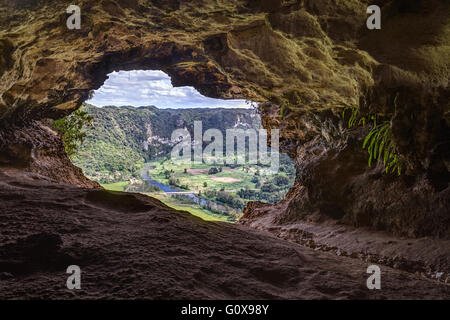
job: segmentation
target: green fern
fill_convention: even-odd
[[[385,121],[380,124],[377,123],[377,114],[372,114],[367,117],[361,115],[358,107],[354,105],[346,105],[342,113],[342,118],[349,128],[361,125],[365,127],[368,122],[372,123],[373,127],[364,139],[363,148],[367,149],[369,156],[368,165],[371,166],[374,161],[383,161],[386,173],[391,173],[396,172],[399,176],[402,171],[402,167],[396,145],[391,136],[391,130],[390,121]]]
[[[402,166],[394,140],[392,138],[390,121],[385,121],[380,124],[373,127],[364,140],[363,144],[363,148],[368,150],[369,156],[368,163],[370,167],[373,161],[383,161],[386,173],[392,173],[396,172],[400,176],[402,171]]]
[[[359,125],[365,126],[367,123],[367,119],[365,116],[361,116],[359,115],[360,113],[358,107],[353,105],[345,105],[345,107],[341,114],[343,121],[347,123],[348,128],[352,128],[356,126],[361,126]],[[374,123],[374,126],[376,126],[376,115],[372,115],[368,118]],[[348,113],[348,111],[350,111],[350,115],[348,119],[349,120],[346,120],[346,116]]]
[[[282,105],[281,103],[279,114],[281,119],[282,117],[283,119],[284,113],[285,107],[286,107],[284,103]]]

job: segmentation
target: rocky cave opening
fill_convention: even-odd
[[[450,152],[448,141],[450,125],[448,77],[449,73],[449,3],[443,0],[378,1],[385,17],[381,31],[366,29],[367,1],[270,1],[147,1],[81,0],[82,25],[80,30],[67,30],[66,4],[59,1],[36,1],[12,1],[0,7],[0,225],[0,253],[3,296],[18,298],[28,287],[31,296],[55,297],[52,291],[35,292],[33,288],[60,288],[58,274],[32,252],[56,256],[58,268],[67,261],[84,263],[91,280],[87,286],[94,291],[79,293],[85,297],[104,297],[106,288],[117,280],[121,287],[111,294],[115,297],[189,298],[232,297],[334,298],[416,296],[418,291],[445,297],[444,288],[415,277],[414,273],[444,283],[450,273]],[[238,224],[208,223],[176,211],[147,196],[101,190],[97,182],[87,179],[68,157],[60,136],[46,119],[59,119],[75,112],[103,84],[110,72],[160,69],[171,77],[174,87],[191,86],[209,98],[256,100],[264,129],[280,129],[280,151],[288,154],[296,163],[295,182],[283,201],[273,204],[249,201]],[[381,119],[404,165],[400,175],[386,172],[382,160],[368,164],[369,154],[361,145],[372,130],[371,124],[349,127],[341,115],[349,107],[359,120],[375,115]],[[360,291],[360,277],[368,262],[383,265],[393,280],[379,296]],[[36,276],[36,281],[18,281],[8,273],[18,264],[25,276]],[[153,286],[143,287],[130,274],[144,275]],[[299,281],[312,272],[317,283]],[[106,260],[119,270],[107,271]],[[72,298],[71,293],[59,292],[60,296]],[[173,280],[168,286],[162,279]],[[318,282],[332,287],[321,288]]]
[[[265,135],[257,105],[250,101],[235,99],[217,99],[204,97],[193,86],[173,87],[171,78],[160,70],[113,71],[99,90],[92,90],[88,100],[74,113],[54,122],[51,126],[61,134],[69,158],[91,180],[112,191],[139,192],[156,198],[173,208],[187,211],[206,220],[234,222],[238,221],[247,202],[252,201],[275,203],[282,201],[294,183],[296,170],[293,162],[286,153],[273,152],[261,135]],[[188,161],[178,164],[170,153],[180,141],[173,141],[175,130],[187,129],[192,154]],[[233,135],[233,158],[231,162],[227,157],[227,135]],[[196,160],[196,146],[200,142],[201,162]],[[205,151],[213,148],[213,154],[208,155]],[[222,141],[217,145],[212,146],[216,141]],[[267,162],[262,163],[264,156]]]

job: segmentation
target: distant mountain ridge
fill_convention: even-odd
[[[72,157],[72,161],[78,166],[82,168],[86,176],[101,182],[106,182],[126,180],[136,175],[143,163],[149,160],[168,155],[172,148],[171,135],[174,130],[180,128],[186,128],[193,135],[194,121],[202,121],[203,132],[211,128],[219,129],[225,136],[226,129],[237,128],[247,129],[252,128],[261,129],[261,119],[255,109],[218,108],[160,109],[154,106],[133,107],[129,106],[118,107],[114,106],[96,107],[87,103],[82,108],[94,117],[93,126],[86,128],[87,135],[83,144],[76,155]]]

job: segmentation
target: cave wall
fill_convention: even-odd
[[[161,69],[170,75],[175,86],[191,85],[209,97],[240,98],[261,102],[260,110],[265,128],[281,128],[281,148],[297,161],[297,181],[288,198],[277,206],[254,204],[248,205],[242,224],[291,224],[304,219],[334,219],[358,226],[370,226],[409,236],[437,235],[449,237],[449,171],[450,167],[449,142],[450,114],[448,81],[450,57],[450,4],[444,0],[380,0],[372,2],[365,0],[310,0],[294,1],[272,0],[196,0],[192,1],[126,0],[79,1],[82,21],[80,30],[67,30],[67,4],[49,0],[2,0],[0,8],[0,110],[2,163],[27,163],[26,170],[37,171],[35,163],[43,163],[35,151],[40,150],[45,133],[32,126],[43,126],[46,118],[59,118],[77,109],[93,89],[98,89],[113,70]],[[340,117],[343,105],[356,105],[363,114],[378,113],[391,120],[392,134],[405,163],[405,173],[400,177],[384,174],[381,166],[367,167],[367,154],[360,147],[368,128],[346,129]],[[366,10],[369,3],[382,6],[382,30],[366,29]],[[15,130],[29,133],[30,140],[13,143]],[[70,167],[64,154],[57,152],[55,156],[65,158],[53,166]],[[61,181],[74,181],[60,174]]]
[[[68,184],[78,185],[83,188],[102,188],[97,182],[92,181],[85,177],[81,169],[73,165],[67,156],[64,145],[60,136],[51,126],[47,121],[29,121],[26,126],[22,125],[11,125],[5,124],[0,133],[0,171],[7,170],[16,173],[23,171],[33,173],[36,178]]]

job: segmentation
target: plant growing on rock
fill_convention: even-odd
[[[370,115],[368,118],[360,115],[360,112],[357,106],[346,106],[343,111],[342,114],[342,118],[345,123],[345,118],[348,110],[349,112],[350,110],[350,116],[347,121],[348,128],[352,128],[358,125],[362,125],[364,127],[366,124],[368,120],[373,122],[373,125],[376,126],[377,116],[375,115]]]
[[[69,157],[73,156],[77,151],[78,147],[82,144],[86,135],[85,131],[82,129],[86,126],[92,126],[93,117],[91,116],[85,111],[81,109],[79,109],[68,116],[54,121],[53,124],[53,128],[60,132],[63,140],[66,152]]]
[[[363,144],[363,148],[367,148],[369,155],[369,160],[368,162],[370,167],[373,160],[383,161],[386,173],[392,172],[397,172],[398,175],[401,175],[402,167],[398,152],[394,141],[391,135],[391,126],[390,121],[385,121],[380,124],[373,127],[368,134],[365,139]]]
[[[370,115],[367,117],[360,115],[360,112],[357,106],[345,106],[345,107],[342,113],[342,120],[347,123],[349,129],[360,125],[365,126],[368,121],[372,121],[372,128],[364,139],[363,148],[368,150],[369,157],[368,164],[370,167],[373,161],[382,161],[385,168],[385,173],[392,173],[397,172],[398,175],[401,175],[402,169],[402,164],[397,147],[392,137],[391,128],[391,121],[386,120],[379,124],[377,122],[378,115],[374,114]],[[348,120],[345,118],[349,112]]]

